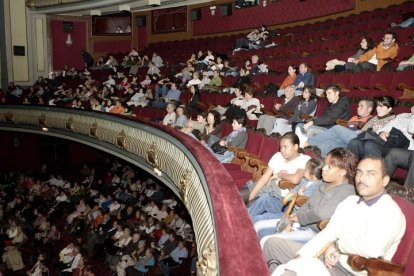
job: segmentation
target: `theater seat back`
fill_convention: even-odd
[[[404,236],[403,236],[395,254],[392,260],[395,263],[405,266],[404,275],[414,275],[414,247],[413,249],[414,241],[414,219],[413,221],[414,213],[414,205],[407,200],[403,198],[393,195],[392,197],[394,201],[398,204],[404,214],[406,218],[406,230]]]

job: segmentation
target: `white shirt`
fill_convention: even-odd
[[[172,114],[168,114],[164,117],[163,122],[164,125],[172,124],[173,125],[175,123],[176,119],[176,113],[170,113]]]
[[[375,258],[382,257],[386,260],[391,260],[395,253],[402,237],[405,233],[406,223],[405,217],[398,205],[392,200],[391,196],[385,194],[378,198],[376,202],[368,204],[361,200],[359,196],[350,196],[340,203],[326,228],[318,234],[298,251],[298,254],[303,257],[313,257],[327,244],[335,240],[339,249],[343,253],[338,260],[346,269],[356,275],[367,275],[364,271],[359,272],[353,271],[347,262],[348,256],[344,254],[355,254],[367,258]]]
[[[278,173],[283,170],[285,170],[290,174],[294,174],[299,169],[305,169],[306,163],[311,158],[307,155],[305,155],[300,153],[295,159],[287,162],[280,152],[274,154],[270,160],[268,164],[268,165],[273,171],[273,175],[277,174]]]

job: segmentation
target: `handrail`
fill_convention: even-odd
[[[22,105],[0,105],[0,130],[27,132],[53,136],[76,141],[100,149],[125,160],[147,171],[163,182],[182,199],[192,219],[198,254],[198,275],[228,275],[232,274],[243,275],[268,275],[267,269],[253,229],[236,187],[232,182],[231,177],[221,164],[207,150],[191,137],[174,129],[155,123],[147,123],[105,113],[66,108]]]

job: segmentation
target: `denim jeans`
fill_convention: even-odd
[[[230,151],[228,151],[228,150],[223,153],[225,154],[220,154],[214,153],[214,156],[222,163],[231,163],[232,160],[234,156],[234,152]]]
[[[265,213],[278,214],[282,212],[283,207],[280,199],[276,197],[270,195],[264,194],[256,199],[248,208],[248,212],[253,222],[254,223],[261,219],[266,218],[264,217],[259,217],[259,216],[264,214]]]
[[[260,244],[263,249],[264,245],[269,238],[276,237],[287,239],[298,242],[303,243],[305,243],[312,239],[317,233],[314,232],[311,228],[306,226],[304,227],[301,226],[297,227],[293,226],[291,231],[289,232],[284,232],[276,234],[273,232],[275,232],[275,228],[279,220],[275,220],[271,221],[268,222],[270,222],[268,226],[268,228],[264,228],[259,231],[260,233]],[[274,233],[269,233],[272,232]]]
[[[317,135],[308,138],[307,143],[310,145],[318,146],[320,148],[322,157],[325,157],[329,152],[335,148],[341,147],[342,148],[346,148],[351,140],[357,137],[358,132],[342,126],[337,125]]]

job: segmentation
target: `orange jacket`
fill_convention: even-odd
[[[117,114],[121,114],[125,112],[125,111],[124,107],[120,106],[114,106],[108,111],[111,113]]]
[[[280,89],[284,89],[289,86],[293,84],[296,79],[296,74],[295,74],[292,76],[288,75],[284,80],[280,86]]]
[[[378,60],[377,67],[377,71],[380,71],[383,66],[391,60],[396,58],[398,53],[399,47],[397,43],[395,43],[388,48],[386,49],[383,47],[382,42],[377,45],[377,47],[367,52],[359,57],[358,62],[362,62],[369,61],[376,53],[376,59]]]

